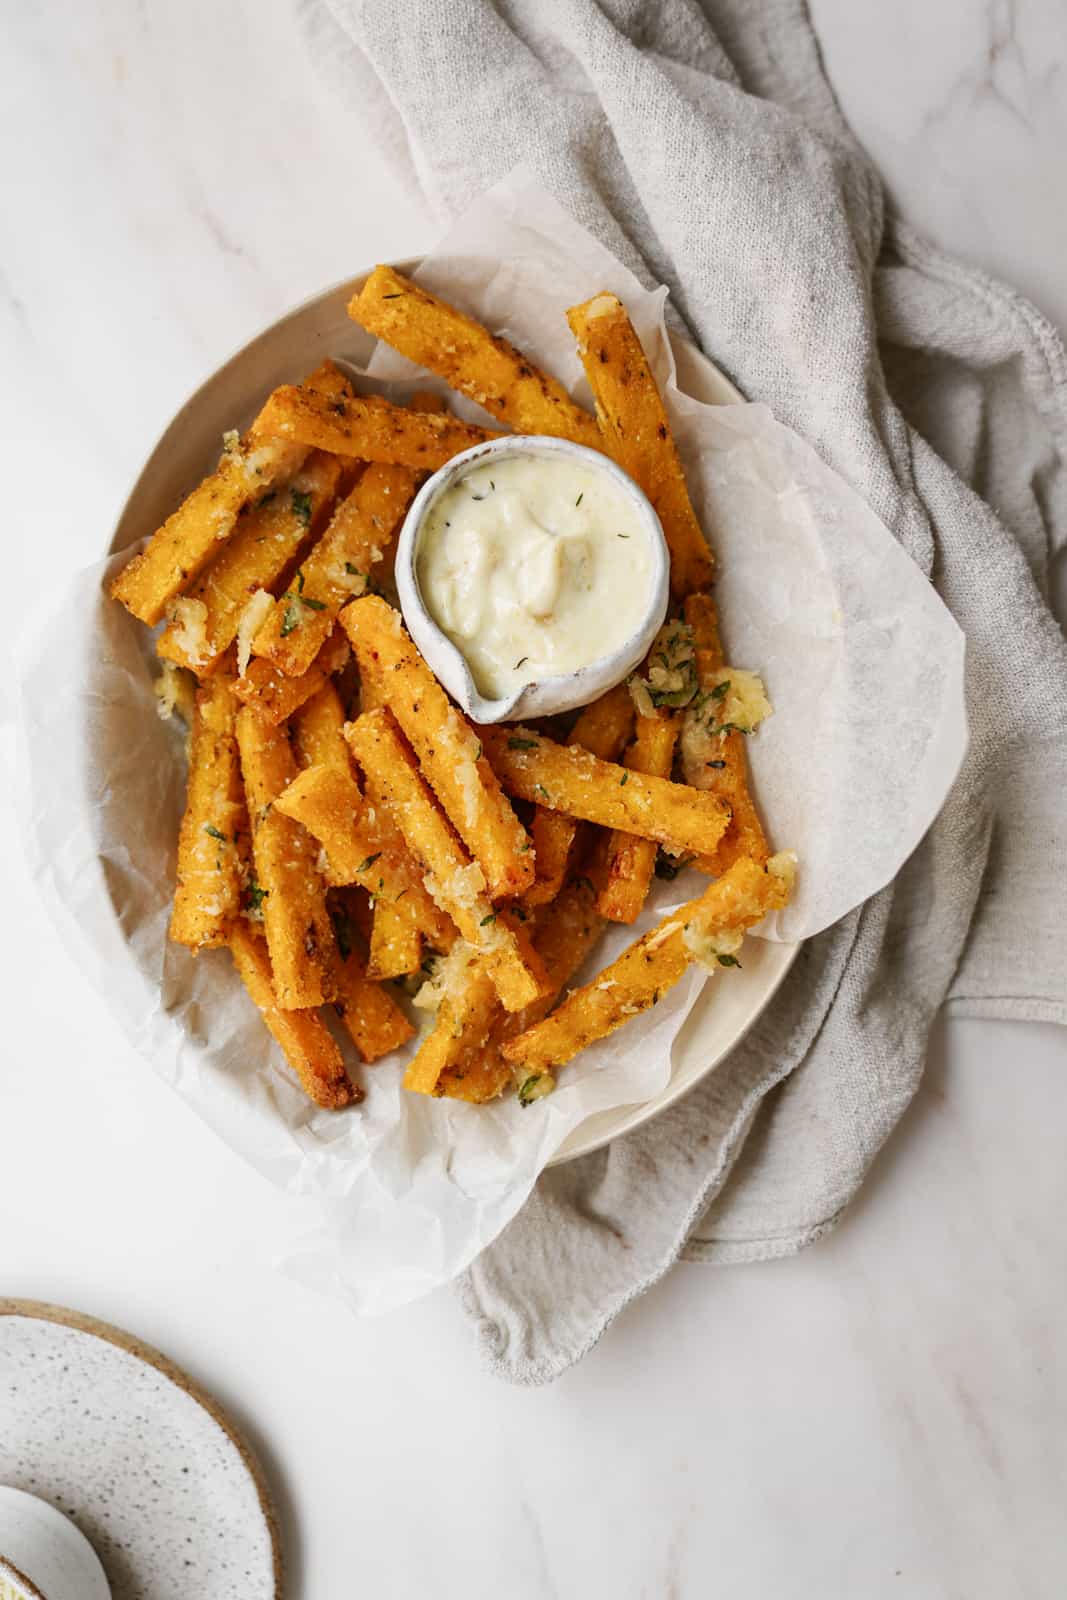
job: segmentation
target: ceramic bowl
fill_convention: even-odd
[[[5,1582],[21,1600],[110,1600],[111,1591],[102,1566],[91,1545],[75,1524],[48,1502],[17,1488],[0,1487],[0,1586]]]
[[[627,474],[601,453],[557,437],[514,435],[475,446],[452,459],[426,482],[410,507],[399,538],[395,565],[397,589],[407,629],[437,678],[474,722],[487,724],[540,717],[584,706],[619,683],[643,660],[666,616],[669,594],[669,555],[659,519],[647,497]],[[421,535],[428,515],[438,498],[471,466],[511,455],[573,459],[610,480],[627,497],[648,540],[653,569],[646,609],[638,627],[618,649],[575,670],[532,681],[507,698],[491,699],[480,694],[465,657],[430,614],[419,589],[418,560]]]

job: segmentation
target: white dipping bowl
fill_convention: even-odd
[[[91,1545],[75,1524],[49,1503],[24,1491],[2,1486],[0,1490],[0,1580],[5,1580],[24,1600],[110,1600],[111,1591],[100,1562]]]
[[[665,618],[669,599],[669,555],[659,518],[645,495],[626,473],[600,452],[551,436],[508,435],[462,452],[437,471],[422,488],[409,509],[398,542],[395,571],[398,592],[407,630],[438,679],[475,723],[487,724],[546,716],[586,705],[620,682],[643,660]],[[568,457],[605,476],[628,498],[647,538],[653,572],[646,608],[639,626],[620,648],[572,671],[532,681],[507,698],[493,699],[480,694],[464,655],[434,620],[421,595],[418,578],[418,554],[423,525],[437,498],[474,463],[481,464],[507,455]]]

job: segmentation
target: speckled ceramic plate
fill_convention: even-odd
[[[124,1332],[74,1312],[35,1302],[0,1299],[0,1483],[41,1496],[69,1516],[89,1539],[106,1570],[114,1600],[280,1600],[282,1590],[280,1545],[274,1513],[258,1464],[217,1405],[165,1357]]]
[[[112,538],[109,551],[121,551],[160,524],[217,458],[218,441],[225,429],[248,424],[274,387],[295,381],[327,356],[364,367],[376,341],[347,316],[347,303],[368,275],[369,269],[301,304],[241,348],[190,397],[161,437],[135,483]],[[572,1132],[555,1156],[552,1165],[585,1154],[632,1130],[678,1099],[728,1054],[760,1016],[785,977],[797,953],[798,945],[749,939],[742,970],[732,973],[729,985],[706,985],[674,1046],[671,1080],[659,1094],[644,1102],[595,1114]],[[680,389],[706,404],[735,404],[744,398],[716,367],[688,341],[671,336]],[[421,264],[418,258],[394,263],[400,271],[411,273]]]

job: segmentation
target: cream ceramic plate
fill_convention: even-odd
[[[36,1302],[0,1299],[0,1483],[40,1496],[68,1516],[88,1539],[104,1567],[116,1600],[281,1600],[282,1566],[276,1519],[258,1465],[217,1405],[165,1358],[129,1335],[81,1314]]]
[[[239,350],[184,405],[160,439],[136,481],[109,546],[114,553],[136,542],[161,524],[184,495],[214,466],[224,430],[249,423],[273,388],[299,379],[327,356],[364,366],[375,342],[347,316],[346,305],[367,276],[366,272],[305,302]],[[731,1050],[763,1011],[791,966],[799,946],[748,939],[741,970],[731,973],[729,983],[709,984],[697,1002],[675,1046],[672,1078],[663,1092],[648,1102],[596,1114],[575,1130],[558,1151],[556,1163],[589,1152],[640,1125],[682,1095]],[[743,398],[706,357],[685,340],[671,339],[681,389],[708,404],[733,404]],[[420,263],[416,260],[396,263],[401,271],[413,272]]]

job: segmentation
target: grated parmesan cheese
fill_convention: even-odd
[[[153,687],[156,698],[156,710],[161,719],[167,721],[176,713],[187,726],[191,725],[195,704],[195,681],[191,673],[174,663],[164,659],[161,674],[155,681]]]
[[[268,591],[259,588],[250,598],[242,610],[238,625],[237,636],[237,663],[239,676],[244,676],[247,671],[251,655],[254,638],[273,610],[274,600]]]
[[[205,602],[193,598],[181,597],[173,603],[170,619],[175,629],[174,643],[193,668],[206,665],[211,656],[206,627],[208,611]]]

